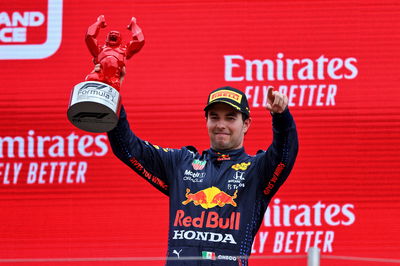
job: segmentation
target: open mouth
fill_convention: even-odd
[[[117,37],[118,36],[112,35],[109,37],[110,41],[114,41],[113,42],[117,41]]]

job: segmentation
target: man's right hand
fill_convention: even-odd
[[[272,113],[281,113],[285,110],[288,105],[288,100],[287,96],[278,91],[274,91],[272,87],[268,87],[268,94],[266,108],[267,109]]]

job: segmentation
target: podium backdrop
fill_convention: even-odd
[[[143,30],[146,42],[144,48],[127,62],[127,74],[121,89],[122,101],[127,110],[131,125],[138,136],[162,147],[177,148],[192,144],[202,151],[209,146],[203,110],[208,93],[215,88],[227,85],[243,90],[249,98],[253,123],[245,141],[246,152],[254,155],[258,149],[266,149],[271,142],[271,117],[265,109],[266,88],[271,85],[288,95],[290,108],[297,123],[300,146],[297,162],[288,180],[271,202],[253,246],[251,265],[305,265],[305,259],[286,259],[287,255],[305,255],[309,246],[318,246],[323,255],[400,259],[400,100],[399,72],[400,44],[400,4],[396,1],[146,1],[67,1],[45,0],[31,1],[13,0],[0,3],[0,257],[0,262],[12,263],[12,259],[26,259],[21,265],[142,265],[144,262],[107,262],[107,258],[162,257],[166,255],[168,199],[113,156],[105,134],[92,134],[74,128],[67,119],[66,113],[71,89],[93,69],[92,59],[84,41],[86,29],[103,13],[109,26],[102,30],[98,39],[103,44],[107,32],[114,29],[122,32],[124,42],[131,38],[126,26],[134,15]],[[330,260],[325,265],[382,265],[377,262],[358,262]],[[271,255],[286,256],[270,262],[255,257]],[[74,258],[93,258],[85,262],[74,262]],[[56,262],[34,261],[44,259],[61,259]],[[163,265],[165,261],[152,261],[148,264]]]

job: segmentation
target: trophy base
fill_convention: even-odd
[[[96,81],[86,81],[75,85],[71,93],[71,97],[67,114],[69,121],[78,128],[93,133],[101,133],[110,131],[117,125],[119,116],[120,106],[120,94],[116,89],[104,83]]]

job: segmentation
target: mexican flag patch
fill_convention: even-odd
[[[202,251],[202,257],[203,259],[216,260],[215,254],[214,252]]]

